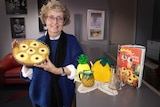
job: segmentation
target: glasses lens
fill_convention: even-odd
[[[63,19],[65,18],[58,16],[59,17],[49,16],[47,17],[49,21],[55,21],[55,20],[60,23],[61,23],[65,20]]]

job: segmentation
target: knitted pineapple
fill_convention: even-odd
[[[103,82],[109,82],[109,81],[111,77],[111,75],[110,66],[113,65],[109,58],[102,57],[102,58],[97,59],[96,61],[91,68],[94,72],[94,76],[95,80],[97,80]]]
[[[90,67],[88,63],[88,59],[86,55],[85,54],[81,54],[78,59],[77,73],[77,77],[79,74],[79,72],[86,70],[90,70]]]

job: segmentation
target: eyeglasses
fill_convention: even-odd
[[[52,21],[56,21],[55,20],[59,23],[63,23],[64,19],[64,18],[59,16],[57,17],[51,16],[47,16],[47,19],[52,22]]]

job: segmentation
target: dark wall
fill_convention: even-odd
[[[152,35],[152,39],[159,39],[160,41],[160,0],[155,0],[154,7],[153,18],[153,22]]]
[[[155,0],[137,0],[137,17],[136,21],[137,19],[136,24],[137,22],[136,31],[136,39],[135,37],[136,44],[138,44],[146,46],[147,44],[147,40],[148,40],[152,38],[152,31],[153,17],[154,1]]]

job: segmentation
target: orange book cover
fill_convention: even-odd
[[[118,48],[117,60],[118,72],[121,80],[125,83],[136,88],[139,88],[141,86],[143,73],[144,64],[145,56],[145,50],[146,50],[144,46],[136,45],[119,45]]]

